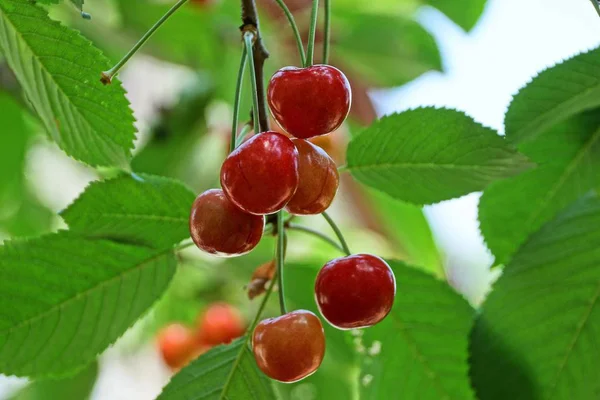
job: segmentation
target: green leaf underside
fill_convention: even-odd
[[[394,260],[391,264],[398,284],[394,308],[384,321],[364,331],[363,342],[367,352],[362,364],[361,381],[361,399],[389,399],[398,398],[431,400],[448,399],[473,399],[468,373],[468,334],[472,326],[474,311],[464,299],[443,282],[437,280],[432,276]]]
[[[0,48],[51,138],[70,156],[93,166],[126,166],[133,144],[135,130],[133,124],[134,120],[124,91],[119,82],[114,81],[112,85],[104,86],[99,82],[100,72],[109,68],[108,60],[91,43],[76,32],[49,19],[44,9],[32,2],[15,0],[0,0]]]
[[[98,375],[98,363],[94,362],[73,376],[56,380],[46,380],[34,381],[8,399],[9,400],[85,400],[89,399]]]
[[[435,40],[423,27],[416,22],[400,15],[388,14],[384,15],[360,12],[347,9],[338,9],[333,14],[333,26],[336,32],[335,52],[346,69],[350,70],[372,84],[384,87],[399,86],[413,79],[430,70],[442,70],[441,58]]]
[[[349,143],[347,157],[349,170],[356,179],[397,199],[417,204],[429,204],[453,198],[484,189],[491,182],[518,174],[531,166],[528,160],[509,145],[496,132],[477,123],[463,113],[448,109],[420,108],[382,118],[364,130]]]
[[[250,400],[265,400],[276,399],[269,381],[257,367],[254,358],[243,337],[229,345],[216,347],[197,359],[174,376],[170,382],[156,400],[206,400],[210,399],[235,400],[239,399]]]
[[[126,331],[153,303],[162,294],[174,273],[176,261],[171,251],[160,252],[104,240],[94,240],[82,238],[68,232],[60,232],[27,241],[23,240],[6,242],[0,249],[0,372],[10,375],[25,376],[61,376],[76,370],[92,360]]]
[[[515,143],[520,143],[534,139],[556,124],[584,111],[600,106],[600,49],[595,49],[569,59],[542,72],[521,90],[514,98],[505,117],[506,135],[509,140]]]
[[[546,222],[552,219],[558,212],[593,188],[600,185],[600,112],[594,111],[579,116],[559,124],[535,140],[521,146],[521,150],[539,166],[519,176],[492,184],[485,191],[480,200],[479,211],[480,229],[498,264],[506,263],[510,257],[526,239]]]
[[[189,214],[195,195],[182,184],[172,179],[142,174],[126,175],[110,180],[92,183],[78,199],[61,214],[71,230],[92,237],[98,237],[144,245],[152,247],[163,248],[176,244],[189,236]]]
[[[471,30],[476,24],[484,10],[487,0],[463,0],[459,2],[455,1],[441,0],[425,0],[425,3],[437,8],[439,10],[445,14],[458,25],[467,31]]]
[[[578,400],[597,399],[600,392],[600,309],[598,305],[600,293],[600,200],[597,195],[589,195],[574,204],[535,234],[521,247],[496,284],[483,306],[472,334],[472,377],[478,395],[483,399],[531,399]]]

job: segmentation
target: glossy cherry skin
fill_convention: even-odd
[[[227,257],[242,255],[249,252],[258,244],[261,239],[264,227],[264,217],[246,213],[235,206],[220,189],[211,189],[198,196],[193,204],[189,223],[191,236],[195,244],[202,250],[215,255]]]
[[[197,324],[198,328],[197,340],[200,344],[212,346],[229,343],[233,340],[243,335],[245,331],[245,324],[241,315],[237,309],[232,306],[225,303],[217,303],[209,306],[206,310],[200,317]]]
[[[332,202],[336,194],[339,184],[339,175],[335,163],[323,149],[303,139],[292,139],[293,142],[298,150],[299,156],[299,182],[297,191],[287,205],[286,208],[292,214],[304,215],[319,214],[326,210]]]
[[[337,68],[327,65],[315,65],[306,68],[286,67],[276,72],[271,79],[268,88],[267,98],[273,117],[285,131],[298,138],[304,139],[329,133],[337,129],[344,121],[350,111],[351,101],[351,90],[349,82],[345,75]]]
[[[158,347],[163,359],[168,366],[174,369],[182,368],[189,361],[191,357],[196,351],[196,344],[194,335],[191,329],[181,324],[170,324],[158,333]]]
[[[390,267],[385,261],[378,257],[366,254],[359,254],[332,260],[327,263],[318,274],[315,285],[315,295],[318,306],[323,317],[333,326],[340,329],[349,329],[367,327],[377,324],[387,316],[393,305],[396,289],[395,277]]]
[[[293,196],[298,186],[298,151],[290,139],[280,133],[268,131],[254,136],[249,140],[240,146],[227,157],[221,168],[221,184],[226,195],[237,207],[249,213],[260,215],[275,213],[284,207]]]
[[[253,334],[253,351],[258,367],[270,378],[287,383],[298,381],[310,375],[316,371],[322,362],[325,351],[325,338],[322,325],[318,317],[309,311],[303,310],[297,310],[278,317],[264,320],[257,325]]]

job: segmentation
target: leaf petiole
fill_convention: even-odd
[[[150,38],[162,25],[167,20],[184,4],[188,1],[186,0],[180,0],[163,15],[142,37],[122,59],[114,66],[109,70],[101,73],[101,81],[105,86],[111,83],[112,79],[129,60]]]

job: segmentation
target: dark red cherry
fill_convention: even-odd
[[[211,189],[197,197],[192,207],[190,219],[190,230],[193,241],[200,249],[212,254],[223,256],[238,256],[249,252],[260,242],[264,227],[264,217],[243,212],[232,203],[220,189]]]
[[[323,149],[303,139],[292,139],[293,142],[298,150],[299,156],[299,182],[297,191],[287,205],[286,208],[290,213],[302,215],[317,214],[321,213],[329,207],[333,200],[337,191],[339,183],[339,175],[335,163],[327,154]]]
[[[221,184],[226,195],[237,207],[251,214],[270,214],[278,211],[284,207],[292,197],[298,187],[298,151],[290,139],[280,133],[268,131],[255,136],[240,146],[227,157],[221,168]]]
[[[303,379],[316,371],[322,362],[325,351],[325,338],[322,325],[318,317],[309,311],[303,310],[297,310],[278,317],[264,320],[257,325],[253,334],[253,353],[258,366],[268,377],[279,381],[289,383]]]
[[[304,139],[329,133],[336,129],[343,123],[349,112],[351,104],[351,90],[349,82],[343,73],[336,68],[328,65],[314,65],[307,68],[286,67],[281,69],[274,74],[269,83],[267,96],[269,105],[274,118],[285,131],[298,138]]]
[[[396,287],[394,274],[388,264],[380,258],[372,255],[364,254],[359,254],[332,260],[327,263],[318,274],[315,285],[315,294],[318,306],[324,318],[332,325],[341,329],[347,329],[367,327],[376,324],[385,318],[390,311],[394,302]]]

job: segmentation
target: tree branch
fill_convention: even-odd
[[[269,57],[269,53],[263,43],[259,27],[259,20],[255,0],[241,0],[242,20],[243,24],[240,28],[243,32],[247,30],[253,30],[256,34],[256,39],[254,43],[253,62],[255,67],[256,75],[257,91],[259,106],[259,126],[261,131],[265,131],[269,129],[269,121],[267,112],[265,87],[264,86],[264,62]]]

